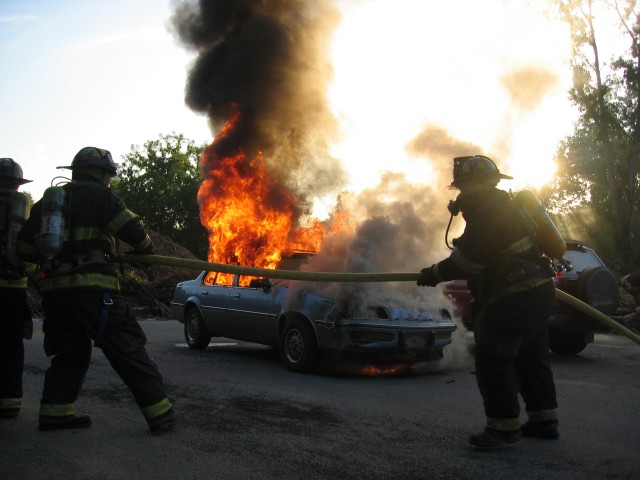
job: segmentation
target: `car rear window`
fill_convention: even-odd
[[[566,250],[565,256],[569,261],[573,267],[574,272],[578,273],[585,269],[589,267],[602,266],[601,262],[598,258],[592,251],[588,250],[583,251],[571,250]]]

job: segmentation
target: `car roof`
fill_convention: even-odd
[[[574,248],[585,247],[590,249],[593,250],[593,246],[589,243],[585,241],[572,239],[565,239],[565,243],[566,243],[568,249],[572,247]]]

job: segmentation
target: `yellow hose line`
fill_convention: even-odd
[[[201,270],[261,277],[307,281],[332,282],[376,282],[417,281],[421,273],[402,272],[376,273],[313,272],[268,269],[215,263],[198,260],[185,259],[174,257],[151,255],[133,255],[125,254],[117,257],[123,261],[149,265],[158,265],[203,271]],[[585,313],[599,322],[615,331],[624,335],[636,343],[640,344],[640,336],[594,308],[561,290],[556,289],[558,299]]]
[[[624,335],[636,343],[640,345],[640,336],[591,306],[570,295],[563,291],[556,289],[557,298],[592,317],[599,322],[615,331]]]
[[[304,272],[300,271],[268,269],[215,263],[198,260],[183,259],[174,257],[151,255],[131,255],[125,254],[118,257],[124,261],[152,265],[160,265],[191,269],[202,271],[203,270],[252,276],[307,281],[334,282],[382,282],[405,281],[417,281],[421,273],[355,273],[333,272]]]

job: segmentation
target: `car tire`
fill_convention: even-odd
[[[206,348],[210,342],[211,336],[207,330],[202,318],[201,314],[197,308],[193,307],[187,311],[184,324],[184,334],[186,342],[191,349],[202,350]]]
[[[549,330],[549,337],[550,349],[555,353],[561,355],[575,355],[583,351],[586,347],[588,345],[586,332],[576,331],[553,331]]]
[[[619,289],[617,280],[611,271],[601,266],[585,268],[580,274],[578,278],[578,298],[582,301],[608,316],[615,314],[618,302]]]
[[[317,365],[319,361],[319,350],[315,334],[312,328],[305,320],[297,319],[287,320],[281,336],[281,356],[286,366],[290,371],[302,373],[312,371]]]

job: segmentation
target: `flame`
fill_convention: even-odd
[[[409,371],[410,363],[401,363],[386,365],[363,364],[339,362],[332,365],[337,371],[343,374],[357,376],[390,376],[406,374]]]
[[[409,367],[409,363],[400,363],[392,365],[386,367],[374,365],[363,365],[357,370],[360,374],[370,376],[375,376],[394,375],[402,373],[406,371]]]
[[[247,159],[244,152],[239,148],[233,155],[221,156],[216,146],[231,135],[240,113],[234,113],[214,142],[205,149],[201,158],[204,180],[199,189],[198,195],[201,221],[209,233],[209,245],[208,260],[215,263],[236,264],[261,268],[275,268],[284,252],[295,250],[319,252],[324,236],[349,227],[348,214],[344,212],[335,213],[327,225],[317,219],[311,219],[304,225],[297,225],[301,214],[296,198],[292,191],[272,176],[266,168],[262,152],[252,159]],[[230,284],[234,275],[219,273],[217,283]]]

